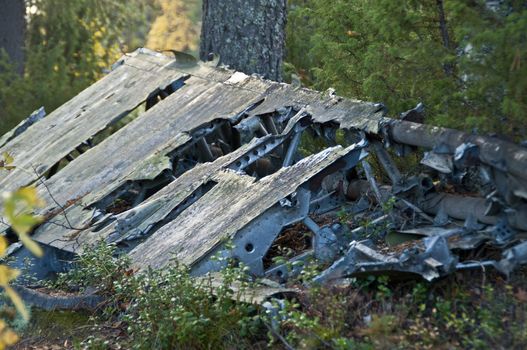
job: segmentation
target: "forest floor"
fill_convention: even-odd
[[[33,309],[30,322],[20,335],[21,339],[14,349],[48,350],[71,349],[81,349],[90,346],[97,348],[105,349],[109,348],[116,349],[126,349],[127,340],[125,329],[122,324],[113,323],[109,321],[102,323],[97,313],[76,311],[46,311]],[[96,336],[99,344],[91,344],[90,340]]]
[[[450,349],[454,348],[501,349],[527,349],[527,270],[523,267],[508,280],[493,271],[459,273],[431,284],[417,283],[413,281],[390,281],[384,278],[366,279],[360,282],[313,290],[302,289],[296,300],[306,316],[317,322],[315,326],[294,322],[284,325],[283,330],[287,340],[268,343],[259,337],[251,344],[251,348],[270,348],[282,349],[294,344],[294,348],[305,349],[331,348],[340,349],[350,348],[365,349]],[[21,335],[21,340],[15,349],[131,349],[134,340],[127,332],[127,326],[124,322],[96,313],[60,311],[49,312],[32,310],[32,319]],[[340,343],[329,343],[321,338],[341,339]]]

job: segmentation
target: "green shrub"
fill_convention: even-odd
[[[220,274],[221,283],[212,285],[212,278],[196,279],[190,276],[188,268],[180,265],[176,262],[164,270],[149,270],[142,272],[135,272],[131,267],[130,260],[125,256],[116,256],[116,247],[102,242],[94,247],[86,250],[78,258],[71,271],[59,275],[53,286],[64,289],[94,287],[109,298],[102,318],[109,319],[118,318],[126,324],[131,346],[135,349],[170,349],[243,348],[248,347],[256,339],[262,339],[265,335],[255,306],[240,301],[241,294],[251,285],[242,267],[229,267]],[[94,338],[83,342],[84,346],[98,348],[104,344],[104,339]],[[237,283],[238,289],[231,288],[232,283]]]

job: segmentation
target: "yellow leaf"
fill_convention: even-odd
[[[22,316],[25,320],[29,320],[29,314],[22,300],[19,296],[11,287],[7,285],[8,286],[3,286],[6,292],[6,293],[9,297],[18,311]]]
[[[4,214],[13,229],[18,235],[21,241],[27,249],[31,251],[35,255],[39,257],[43,256],[43,252],[39,245],[28,236],[33,227],[41,222],[43,218],[32,213],[35,208],[44,205],[43,201],[39,198],[35,187],[23,187],[16,191],[5,196],[4,209]],[[3,255],[7,246],[5,240],[0,243],[0,255]]]
[[[20,200],[26,202],[28,206],[33,207],[42,207],[45,203],[39,198],[38,193],[36,188],[32,186],[27,186],[29,187],[22,187],[16,191],[14,192],[13,197],[18,200]]]
[[[7,216],[10,223],[15,232],[19,235],[23,235],[29,233],[34,226],[38,224],[42,221],[41,217],[30,214],[26,214],[10,215],[8,212]]]
[[[12,170],[16,168],[16,167],[9,164],[12,164],[14,160],[12,156],[7,152],[5,152],[2,154],[2,158],[0,160],[0,169],[9,170],[7,171]]]
[[[0,236],[0,256],[1,258],[4,254],[8,246],[7,240],[6,240],[5,236]]]
[[[43,252],[41,247],[34,241],[25,233],[19,233],[19,237],[22,242],[27,249],[32,252],[35,256],[39,257],[43,257]]]
[[[8,346],[11,346],[15,344],[19,339],[16,333],[9,329],[6,329],[0,333],[0,349],[5,349],[7,345]]]
[[[5,164],[7,165],[12,164],[14,160],[12,156],[7,152],[4,152],[3,155],[3,159]]]
[[[0,265],[0,286],[4,287],[8,286],[9,282],[15,279],[19,276],[20,272],[16,270],[4,265]]]
[[[43,205],[42,200],[38,197],[36,188],[32,187],[24,187],[12,193],[5,195],[4,210],[5,216],[13,229],[20,237],[25,246],[37,255],[41,255],[42,252],[38,246],[30,240],[30,239],[27,235],[35,225],[39,224],[42,220],[42,218],[33,214],[32,213],[35,208]]]

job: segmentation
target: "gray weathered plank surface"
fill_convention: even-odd
[[[291,167],[282,168],[277,172],[258,181],[251,177],[245,175],[241,175],[229,170],[220,171],[211,179],[217,183],[215,187],[182,213],[174,220],[163,227],[135,249],[130,254],[135,265],[140,268],[160,268],[168,264],[171,258],[175,258],[184,264],[191,265],[195,263],[223,241],[232,238],[238,231],[281,199],[291,194],[301,185],[346,154],[352,151],[352,147],[345,149],[338,146],[306,158]]]
[[[71,152],[79,145],[103,129],[109,124],[124,116],[145,100],[147,96],[158,88],[162,88],[185,75],[178,71],[166,69],[159,74],[159,66],[147,64],[140,70],[125,63],[129,57],[124,57],[124,63],[109,74],[60,107],[44,119],[31,127],[25,132],[2,147],[0,153],[7,151],[15,158],[18,169],[11,172],[6,176],[0,179],[0,187],[4,190],[12,190],[31,183],[38,177],[32,172],[34,167],[39,174],[43,174],[52,166]],[[168,63],[169,59],[162,59]]]
[[[251,148],[250,144],[244,146],[225,156],[219,158],[213,162],[200,164],[183,174],[151,197],[146,200],[144,204],[157,203],[155,210],[146,220],[139,222],[137,229],[141,229],[161,221],[175,208],[190,196],[196,189],[210,181],[217,171],[225,167],[244,154]],[[87,246],[95,243],[99,240],[104,239],[115,230],[115,222],[99,232],[94,232],[89,228],[79,231],[67,227],[67,223],[63,215],[58,215],[55,219],[42,226],[34,235],[34,239],[42,243],[51,245],[57,248],[78,252],[82,251],[82,246]],[[67,215],[70,222],[76,227],[84,227],[90,220],[93,210],[84,210],[81,204],[77,204],[67,210]]]
[[[340,124],[340,128],[347,129],[353,128],[368,131],[366,132],[377,133],[380,125],[386,113],[382,105],[358,100],[348,99],[344,99],[333,95],[325,94],[312,90],[306,89],[298,89],[286,84],[275,84],[271,85],[266,93],[266,100],[251,112],[252,115],[256,115],[268,113],[274,111],[277,106],[290,106],[299,109],[304,108],[312,117],[315,122],[320,123],[332,122]]]
[[[90,194],[90,202],[96,201],[119,185],[133,173],[137,174],[149,166],[148,160],[155,160],[155,156],[161,156],[163,151],[167,153],[181,146],[190,140],[188,132],[215,119],[228,118],[245,109],[258,96],[254,92],[233,87],[225,87],[219,83],[208,82],[199,78],[190,78],[187,85],[157,104],[141,116],[94,148],[85,153],[69,164],[47,182],[49,188],[59,202],[64,203],[65,201]]]

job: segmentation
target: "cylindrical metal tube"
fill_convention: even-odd
[[[435,146],[440,144],[447,147],[450,153],[454,153],[456,148],[464,143],[471,142],[479,147],[479,158],[484,163],[500,169],[505,170],[511,174],[522,179],[527,180],[527,149],[505,141],[494,138],[468,134],[457,130],[439,127],[398,120],[392,120],[389,124],[389,134],[392,139],[399,143],[427,148],[431,149]]]
[[[283,165],[283,167],[287,167],[291,165],[294,159],[300,140],[301,132],[298,132],[294,134],[292,139],[287,150],[287,152],[284,158]]]
[[[489,216],[485,215],[487,204],[484,198],[455,195],[443,193],[434,193],[427,196],[424,201],[420,204],[420,208],[428,214],[437,214],[442,206],[448,216],[456,219],[463,220],[472,215],[481,223],[493,225],[498,222],[499,217],[495,216]],[[527,232],[527,221],[522,213],[527,213],[527,208],[522,207],[517,210],[515,214],[509,214],[507,218],[511,227]]]

